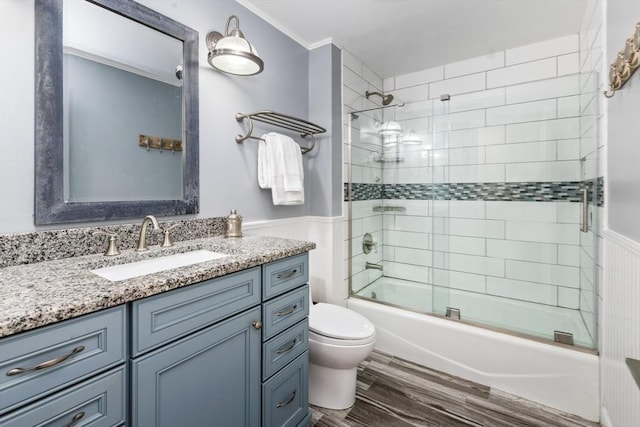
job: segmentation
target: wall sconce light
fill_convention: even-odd
[[[609,72],[609,89],[604,92],[605,97],[609,98],[613,97],[616,91],[619,90],[640,66],[640,21],[635,25],[635,32],[626,40],[624,48],[618,53],[614,62],[610,65]]]
[[[264,63],[258,55],[255,49],[244,36],[239,27],[239,20],[237,16],[231,15],[227,21],[224,35],[216,31],[209,32],[206,37],[206,43],[209,51],[208,56],[208,62],[213,68],[226,73],[245,76],[254,75],[263,71],[264,67]],[[235,19],[235,28],[229,31],[230,23]]]

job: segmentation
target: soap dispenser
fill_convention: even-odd
[[[236,209],[232,209],[229,216],[227,218],[227,226],[226,230],[225,237],[230,238],[238,237],[242,237],[242,217],[237,213]]]

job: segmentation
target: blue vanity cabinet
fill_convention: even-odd
[[[305,253],[148,297],[115,307],[4,338],[0,342],[0,427],[40,426],[143,427],[200,427],[204,426],[243,427],[307,427],[310,420],[307,389],[309,288],[308,283],[308,257]]]
[[[262,427],[299,427],[308,426],[310,421],[308,398],[308,333],[309,291],[308,254],[305,253],[264,265],[262,270],[263,290],[262,317],[263,321],[262,338]]]
[[[132,319],[131,400],[131,425],[136,427],[213,426],[260,426],[261,334],[261,267],[256,267],[239,272],[133,302],[131,306]]]
[[[85,426],[118,426],[126,420],[126,306],[119,306],[57,323],[5,338],[0,341],[0,426],[65,425],[73,422]]]

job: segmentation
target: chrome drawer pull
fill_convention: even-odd
[[[86,348],[83,346],[78,346],[72,350],[69,354],[41,363],[33,367],[29,368],[14,368],[6,372],[6,376],[11,376],[16,375],[21,373],[44,369],[52,367],[66,360],[73,355],[80,352]]]
[[[289,310],[276,312],[275,315],[278,317],[280,317],[291,314],[296,310],[297,306],[297,304],[294,304]]]
[[[277,404],[276,403],[276,408],[280,408],[286,406],[291,403],[294,399],[296,395],[297,390],[294,390],[290,398],[285,402],[281,402]]]
[[[281,348],[277,350],[276,349],[276,354],[280,354],[285,353],[293,349],[295,346],[297,342],[297,338],[294,338],[290,345],[285,348]]]
[[[297,269],[295,269],[291,271],[286,273],[280,273],[276,275],[276,278],[279,279],[285,279],[293,277],[297,272]]]
[[[85,413],[86,412],[79,412],[73,417],[70,423],[64,425],[63,427],[71,427],[76,424],[84,417]]]

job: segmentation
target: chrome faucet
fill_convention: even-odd
[[[365,267],[365,269],[376,269],[381,271],[383,270],[383,266],[380,264],[368,262],[366,262]]]
[[[150,223],[153,224],[153,230],[155,231],[159,230],[159,226],[157,221],[155,217],[150,214],[143,219],[139,235],[138,246],[136,250],[137,252],[145,251],[148,249],[146,245],[146,233],[147,227]]]

